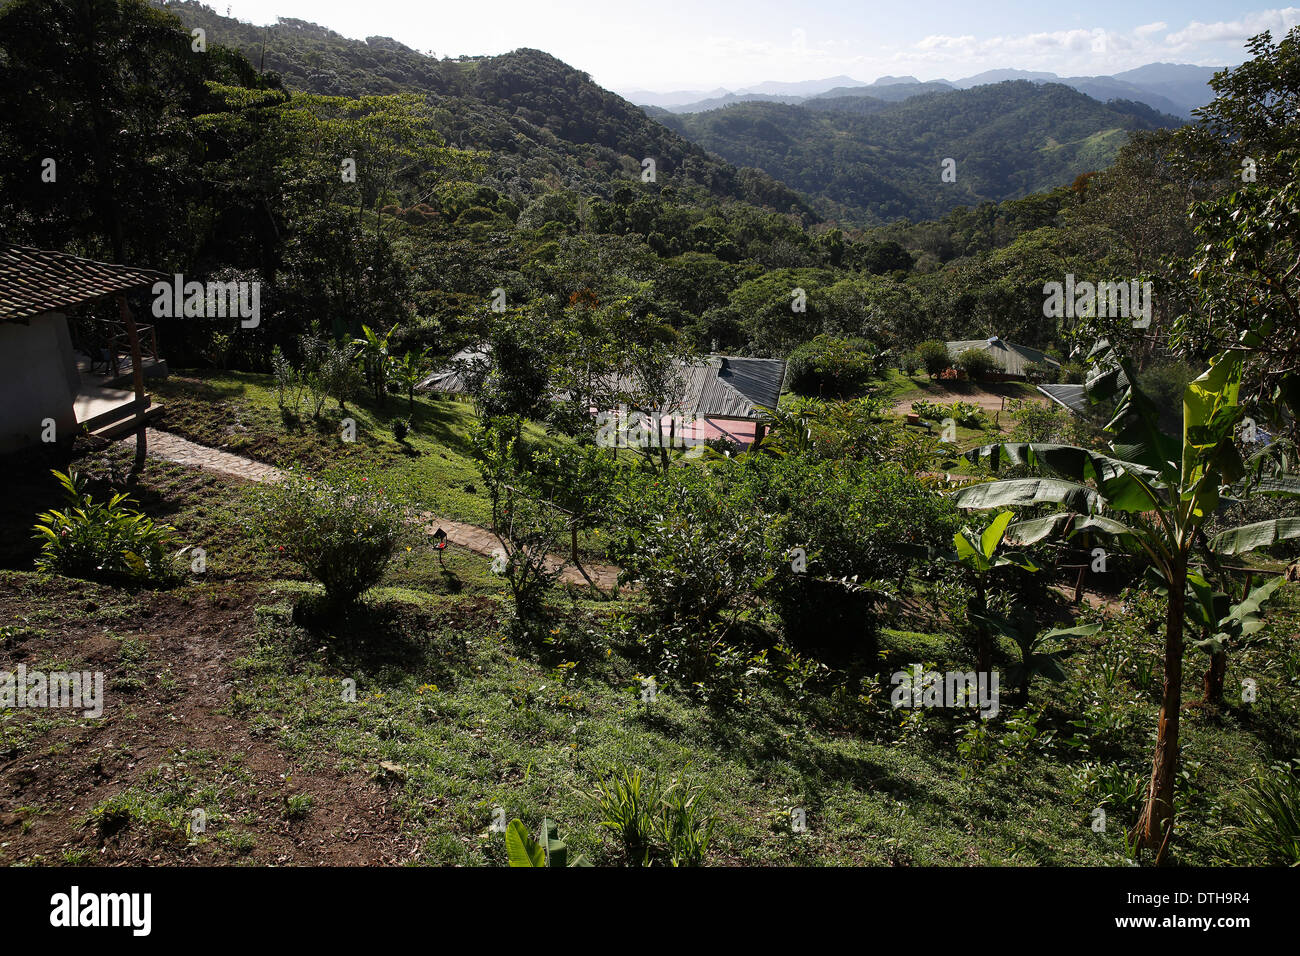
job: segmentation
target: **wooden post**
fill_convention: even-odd
[[[1084,550],[1084,555],[1083,562],[1080,567],[1074,594],[1073,603],[1078,604],[1083,598],[1085,583],[1090,565],[1089,558],[1091,557],[1090,540],[1090,532],[1085,532],[1083,536]]]
[[[143,358],[137,328],[124,294],[118,294],[117,298],[120,316],[127,333],[133,367],[133,381],[135,396],[135,416],[142,416],[146,403],[143,368]],[[136,451],[131,473],[132,481],[143,469],[147,452],[147,439],[145,427],[142,423],[136,432]]]

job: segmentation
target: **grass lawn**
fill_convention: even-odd
[[[313,473],[326,473],[332,468],[350,468],[379,478],[385,487],[439,516],[485,526],[490,525],[490,512],[472,456],[473,408],[468,402],[417,394],[413,412],[406,399],[391,395],[381,408],[366,400],[349,403],[345,413],[330,399],[320,421],[312,419],[305,396],[301,416],[283,416],[270,375],[236,372],[184,372],[150,384],[155,398],[167,407],[161,427],[193,441],[281,467],[298,467]],[[392,422],[409,417],[413,426],[404,444],[393,438]],[[536,423],[528,423],[524,431],[531,441],[554,441]],[[343,418],[355,420],[355,442],[344,441]]]
[[[960,710],[894,710],[876,681],[781,660],[739,700],[697,701],[671,685],[644,702],[635,639],[618,622],[627,605],[568,604],[543,643],[503,636],[500,590],[484,559],[461,554],[452,585],[428,566],[395,567],[388,582],[350,617],[318,616],[302,582],[270,581],[238,590],[204,581],[168,593],[135,593],[21,572],[0,574],[0,603],[10,621],[2,656],[34,666],[92,666],[109,671],[105,721],[9,712],[0,723],[0,746],[16,773],[35,766],[15,818],[23,834],[0,851],[4,862],[81,862],[161,857],[165,862],[266,862],[270,853],[306,859],[325,829],[343,827],[333,790],[346,792],[400,862],[504,865],[504,844],[491,827],[497,808],[535,828],[544,814],[556,820],[570,846],[604,865],[624,863],[622,847],[588,794],[607,770],[635,767],[663,783],[682,775],[701,788],[700,804],[716,821],[711,864],[1124,864],[1123,830],[1136,816],[1158,704],[1154,637],[1117,619],[1059,685],[1035,684],[1031,710],[1007,709],[987,724]],[[1300,605],[1291,594],[1265,636],[1290,654],[1245,653],[1231,664],[1229,688],[1249,674],[1260,682],[1259,704],[1186,713],[1178,860],[1189,865],[1239,861],[1234,823],[1236,795],[1257,767],[1295,752],[1300,658],[1294,636]],[[917,617],[911,630],[885,629],[880,643],[888,667],[963,668],[964,654],[951,637]],[[196,807],[206,814],[206,832],[188,830]],[[1091,829],[1097,807],[1109,814],[1106,833]],[[207,713],[198,741],[192,721],[199,706]],[[355,681],[355,703],[340,695],[344,680]],[[195,694],[192,667],[208,667]]]

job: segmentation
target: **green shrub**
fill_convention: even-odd
[[[872,343],[863,339],[848,340],[826,335],[819,335],[811,341],[803,344],[790,353],[787,362],[786,384],[791,391],[804,396],[848,397],[861,391],[875,375],[878,351]]]
[[[391,427],[394,438],[399,442],[405,442],[410,430],[410,420],[402,418],[397,418],[392,421]]]
[[[994,360],[990,354],[983,349],[968,349],[960,354],[956,361],[956,366],[972,381],[979,381],[987,377],[996,367]]]
[[[402,512],[365,478],[341,477],[329,480],[316,480],[296,474],[259,487],[253,494],[253,530],[266,542],[297,563],[322,584],[331,603],[342,606],[353,603],[380,580],[405,528]]]
[[[955,509],[943,495],[933,492],[905,468],[892,463],[872,464],[839,461],[813,462],[801,457],[789,457],[750,468],[746,475],[753,501],[739,504],[740,509],[769,515],[778,530],[781,553],[787,556],[802,548],[807,565],[801,569],[793,559],[783,564],[765,588],[789,641],[797,647],[814,648],[870,658],[874,656],[877,619],[874,593],[863,588],[875,582],[903,582],[919,549],[939,546],[950,539],[957,523]]]
[[[1045,404],[1037,401],[1019,399],[1011,401],[1008,412],[1015,425],[1011,435],[1012,440],[1037,443],[1049,443],[1066,442],[1071,434],[1070,421],[1071,414],[1058,406]]]
[[[620,839],[626,860],[630,866],[650,865],[652,861],[665,862],[674,867],[701,866],[707,853],[715,823],[713,816],[702,812],[698,803],[701,789],[684,777],[675,778],[661,791],[658,781],[644,778],[640,769],[624,768],[608,771],[589,796],[601,816],[600,825],[614,831]]]
[[[1055,381],[1059,374],[1058,368],[1045,362],[1031,362],[1025,366],[1025,376],[1028,381],[1034,383],[1042,383]]]
[[[960,427],[983,429],[987,423],[987,415],[981,407],[976,404],[960,401],[946,405],[925,400],[920,400],[912,403],[912,411],[924,420],[942,422],[950,417]]]
[[[925,370],[932,380],[937,377],[953,365],[947,346],[944,342],[932,341],[923,342],[917,346],[916,351]]]
[[[51,511],[40,514],[35,529],[43,547],[36,563],[39,570],[88,579],[164,583],[174,577],[169,545],[172,528],[157,523],[129,506],[131,500],[125,493],[117,493],[106,501],[95,501],[87,491],[85,477],[75,473],[64,473],[52,471],[64,491],[66,506],[63,511]]]
[[[741,513],[723,501],[706,501],[682,488],[679,499],[668,509],[651,513],[640,527],[614,543],[626,575],[639,583],[648,607],[646,644],[659,656],[658,666],[666,673],[680,677],[686,685],[702,683],[733,636],[743,612],[750,605],[754,583],[772,568],[774,553],[767,532],[767,521],[761,516]]]
[[[1087,370],[1085,365],[1078,360],[1062,363],[1058,373],[1057,380],[1059,384],[1083,384],[1086,378]]]

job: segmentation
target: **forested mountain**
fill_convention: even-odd
[[[179,16],[188,28],[204,28],[207,42],[241,51],[257,69],[280,75],[287,88],[325,95],[351,96],[410,92],[427,94],[435,103],[434,122],[449,146],[487,151],[490,184],[521,206],[535,194],[539,180],[586,195],[608,197],[619,180],[640,180],[643,159],[654,158],[659,181],[699,186],[717,199],[745,201],[811,219],[810,210],[796,194],[757,171],[735,169],[647,117],[643,111],[592,82],[588,76],[541,51],[524,49],[493,57],[438,59],[383,36],[355,41],[316,24],[288,18],[264,28],[219,15],[202,3],[187,2],[154,4]]]
[[[849,222],[882,222],[904,217],[914,220],[938,217],[959,206],[1008,199],[1064,184],[1082,173],[1106,166],[1133,131],[1178,127],[1179,121],[1138,103],[1119,101],[1103,104],[1063,85],[1014,81],[916,97],[891,105],[861,96],[821,99],[798,105],[748,103],[696,115],[659,115],[659,120],[733,163],[759,168],[816,200],[822,213]],[[941,181],[941,164],[946,157],[956,160],[956,182]]]
[[[859,96],[894,102],[929,93],[970,88],[1013,80],[1023,80],[1039,83],[1061,83],[1103,102],[1118,99],[1134,101],[1184,119],[1190,118],[1193,110],[1208,104],[1212,94],[1210,80],[1219,69],[1186,64],[1154,63],[1113,75],[1060,77],[1056,73],[1013,69],[996,69],[953,81],[939,79],[922,82],[912,77],[884,76],[869,84],[842,78],[848,82],[820,81],[821,91],[801,90],[801,84],[764,83],[759,86],[735,91],[716,90],[706,95],[693,95],[688,92],[656,93],[637,91],[627,93],[628,98],[639,105],[663,108],[675,113],[696,113],[738,102],[764,100],[812,105],[820,98],[837,98]]]

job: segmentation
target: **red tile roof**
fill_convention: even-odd
[[[64,310],[117,293],[168,280],[167,276],[155,271],[101,262],[64,253],[0,243],[0,322],[30,318],[47,312]]]

